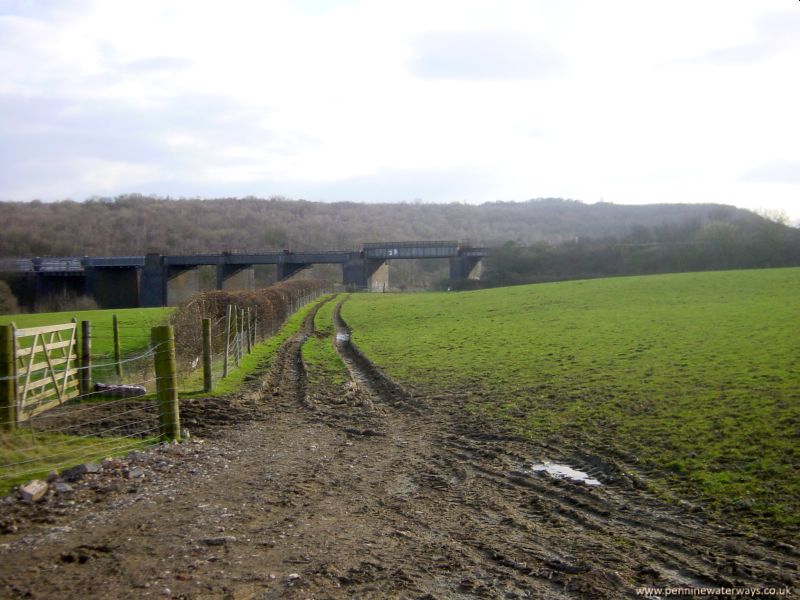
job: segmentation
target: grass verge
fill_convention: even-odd
[[[333,346],[334,337],[333,313],[337,302],[336,297],[322,305],[315,316],[315,334],[309,337],[302,347],[302,357],[307,369],[309,381],[314,385],[327,385],[340,386],[349,380],[347,369]]]
[[[158,437],[142,438],[108,437],[83,437],[52,433],[33,433],[24,429],[11,432],[0,432],[0,479],[0,495],[6,494],[15,486],[37,478],[41,479],[53,470],[59,470],[79,463],[98,461],[111,456],[121,456],[131,451],[158,442]]]

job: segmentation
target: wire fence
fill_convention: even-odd
[[[239,368],[245,357],[259,344],[272,337],[280,330],[291,315],[329,291],[324,286],[304,292],[288,303],[285,312],[264,314],[245,302],[238,304],[214,305],[212,311],[200,305],[190,315],[192,327],[186,326],[184,316],[179,316],[176,323],[185,325],[176,329],[176,335],[180,338],[177,345],[179,378],[183,391],[198,391],[198,386],[205,380],[203,391],[207,392],[215,385]],[[209,319],[209,339],[207,348],[202,343],[202,319]],[[205,355],[209,355],[210,377],[200,378],[204,373]]]
[[[16,484],[82,463],[97,461],[155,443],[160,439],[161,425],[157,405],[152,395],[137,397],[116,397],[100,394],[93,390],[82,392],[60,405],[29,417],[21,422],[1,421],[0,426],[0,493],[6,492]],[[129,387],[145,390],[155,390],[161,378],[155,376],[152,366],[158,347],[152,346],[145,351],[121,361],[126,367],[126,383]],[[94,377],[105,375],[116,376],[116,363],[110,362],[80,369],[91,369]]]
[[[192,346],[176,344],[181,320],[175,323],[176,336],[167,342],[150,342],[144,347],[120,357],[119,342],[128,335],[144,337],[146,326],[115,322],[116,334],[102,333],[90,338],[94,347],[115,350],[87,353],[80,356],[80,364],[69,367],[78,373],[82,383],[80,391],[52,408],[36,413],[36,403],[53,402],[47,398],[36,399],[22,414],[6,410],[0,411],[0,494],[6,493],[16,485],[75,465],[120,455],[165,439],[164,398],[172,395],[177,410],[177,392],[192,387],[208,366],[212,385],[235,372],[247,355],[260,343],[274,335],[291,315],[324,292],[318,288],[304,289],[287,299],[286,310],[274,311],[265,318],[265,313],[243,303],[230,303],[224,315],[209,318],[208,360]],[[19,382],[19,373],[0,371],[0,406],[17,401],[16,386]],[[31,373],[30,378],[64,377],[68,366],[40,366],[37,372]],[[160,370],[158,356],[168,349],[179,368],[169,375]],[[7,397],[9,390],[14,390],[14,398]]]

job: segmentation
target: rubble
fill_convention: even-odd
[[[34,480],[20,488],[20,492],[24,501],[29,502],[37,502],[43,499],[48,489],[48,485],[46,483],[39,480]]]
[[[68,481],[77,481],[85,475],[88,474],[95,474],[100,473],[100,466],[95,463],[84,463],[62,471],[61,476],[64,479]]]

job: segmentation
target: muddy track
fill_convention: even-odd
[[[337,305],[334,316],[339,341],[336,347],[355,380],[372,396],[374,404],[387,406],[385,430],[414,432],[434,443],[413,445],[415,456],[407,456],[408,464],[419,464],[419,470],[413,478],[419,486],[457,494],[461,510],[456,522],[470,521],[478,527],[473,538],[466,538],[456,524],[454,540],[466,556],[475,551],[504,567],[505,575],[515,577],[521,590],[547,576],[549,584],[566,574],[570,581],[585,579],[581,586],[598,593],[610,583],[635,580],[638,584],[732,587],[736,586],[791,585],[797,578],[797,552],[787,546],[778,551],[763,540],[742,538],[737,532],[721,530],[686,512],[669,506],[638,489],[634,480],[615,464],[590,457],[566,457],[566,461],[601,481],[598,487],[534,472],[532,462],[565,458],[556,451],[543,449],[519,437],[487,434],[485,423],[469,421],[448,396],[427,402],[417,401],[373,365],[352,343],[349,329],[339,313],[344,300]],[[534,556],[544,568],[537,578],[530,563]],[[424,524],[428,529],[441,528],[443,521]],[[573,552],[564,552],[566,532]],[[523,542],[520,533],[532,536]],[[453,500],[446,500],[452,511]],[[415,417],[407,416],[410,407]]]
[[[421,403],[413,399],[407,392],[388,377],[369,360],[363,354],[351,341],[350,329],[341,317],[341,305],[349,299],[347,297],[337,303],[333,316],[335,331],[335,346],[340,356],[347,367],[353,382],[372,398],[380,398],[383,402],[387,402],[396,406],[401,406],[411,410],[417,410],[422,407]]]
[[[358,351],[340,314],[341,301],[334,312],[338,350],[353,381],[339,388],[310,384],[302,362],[302,344],[313,333],[314,307],[299,332],[284,343],[273,360],[255,407],[263,417],[218,430],[212,443],[176,448],[182,459],[165,475],[149,474],[135,490],[108,495],[101,505],[89,500],[69,513],[69,525],[50,531],[40,524],[0,542],[0,593],[10,597],[165,598],[633,598],[636,586],[784,586],[797,584],[797,549],[739,535],[709,524],[698,515],[668,505],[642,491],[636,480],[614,462],[541,445],[514,435],[465,411],[460,393],[422,395],[402,389]],[[597,479],[601,485],[589,485],[534,472],[532,465],[547,460],[567,463]]]
[[[264,389],[271,390],[273,396],[304,404],[306,400],[307,377],[302,357],[302,347],[308,337],[314,333],[314,320],[319,309],[326,303],[330,301],[333,297],[327,297],[314,305],[305,317],[299,331],[293,335],[279,348],[277,352],[265,381]]]

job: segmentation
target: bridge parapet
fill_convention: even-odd
[[[373,259],[401,259],[424,258],[448,258],[458,255],[459,241],[418,241],[414,242],[364,243],[363,257]]]
[[[84,267],[103,268],[143,268],[145,263],[145,256],[119,256],[117,257],[85,257],[80,261]]]
[[[478,257],[482,258],[489,255],[489,251],[487,248],[479,247],[461,247],[459,251],[459,256],[470,257]]]

